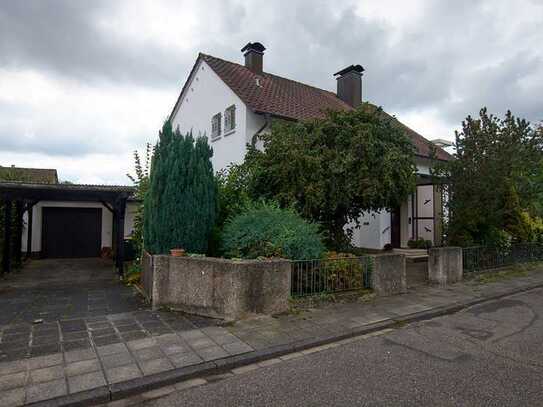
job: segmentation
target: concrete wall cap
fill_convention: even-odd
[[[272,264],[276,263],[281,264],[287,262],[291,262],[287,259],[276,258],[272,259],[232,259],[211,257],[201,256],[189,256],[177,257],[166,255],[161,255],[169,258],[174,261],[202,261],[214,263],[231,264],[267,264]]]

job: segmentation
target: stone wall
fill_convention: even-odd
[[[442,285],[450,284],[462,281],[463,275],[463,268],[462,249],[459,247],[441,247],[439,248],[432,248],[429,250],[428,271],[428,278],[430,283]]]
[[[148,299],[152,299],[153,279],[153,272],[154,268],[153,261],[153,257],[145,251],[142,258],[142,281],[143,289]]]
[[[271,260],[267,261],[247,260],[234,261],[225,259],[201,257],[175,257],[161,255],[152,257],[152,284],[151,293],[153,308],[166,306],[172,309],[205,316],[230,320],[240,319],[251,314],[275,314],[287,311],[290,292],[290,262],[283,260]]]
[[[406,293],[407,291],[406,266],[406,260],[404,254],[385,254],[373,256],[372,287],[376,295],[381,296],[387,296]]]

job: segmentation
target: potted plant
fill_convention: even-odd
[[[170,252],[171,256],[176,257],[184,257],[186,254],[185,250],[181,248],[174,248],[170,250]]]

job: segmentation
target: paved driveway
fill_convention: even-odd
[[[0,281],[0,306],[2,310],[0,317],[0,325],[19,323],[31,323],[39,319],[50,322],[62,319],[84,318],[114,313],[134,311],[145,308],[143,301],[135,294],[134,290],[120,284],[111,261],[93,258],[89,259],[56,259],[34,260],[27,264],[22,272],[10,274],[6,279]]]
[[[0,362],[15,360],[113,344],[217,324],[216,321],[198,317],[186,316],[178,313],[152,312],[137,291],[120,283],[111,261],[99,259],[32,260],[20,273],[13,273],[0,282]]]
[[[156,312],[151,310],[135,290],[120,283],[114,271],[113,264],[99,259],[79,259],[75,260],[40,260],[30,262],[20,274],[13,274],[0,282],[0,406],[17,406],[111,385],[120,382],[213,359],[253,350],[222,327],[216,326],[218,321],[174,312]]]

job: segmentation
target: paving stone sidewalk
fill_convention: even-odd
[[[22,358],[0,363],[0,406],[14,406],[41,401],[170,370],[252,351],[251,347],[222,327],[213,325],[199,328],[189,322],[185,325],[177,323],[185,318],[172,313],[168,322],[168,315],[158,315],[152,312],[140,312],[131,315],[121,314],[88,320],[69,320],[43,326],[43,330],[33,327],[31,335],[32,340],[42,333],[52,331],[56,334],[46,336],[54,340],[63,339],[67,335],[85,338],[76,340],[78,347],[66,347],[66,342],[56,342],[52,345],[58,352],[26,358]],[[27,330],[26,326],[4,328],[3,338],[18,335],[19,330]],[[120,332],[120,335],[108,335],[94,338],[92,334],[105,331]],[[133,334],[122,336],[125,330]]]
[[[0,406],[16,406],[53,398],[169,371],[189,366],[197,366],[211,361],[218,366],[220,361],[233,355],[249,356],[263,350],[281,345],[292,344],[332,335],[343,335],[364,326],[383,321],[398,321],[412,314],[466,301],[508,293],[513,290],[543,284],[543,273],[537,272],[524,277],[482,285],[463,283],[444,288],[424,286],[412,290],[405,295],[374,299],[369,302],[356,302],[328,305],[298,313],[273,317],[260,317],[242,321],[226,326],[216,326],[214,321],[204,319],[192,321],[187,317],[176,313],[144,311],[62,321],[55,326],[48,324],[30,327],[31,342],[36,338],[54,337],[60,339],[58,352],[35,356],[31,353],[25,357],[0,363]],[[28,326],[14,325],[2,329],[2,344],[6,338],[28,334]],[[65,337],[76,338],[65,342],[78,341],[85,346],[72,348],[64,345]],[[142,332],[137,336],[124,335],[124,332]],[[114,341],[96,339],[115,335]]]

